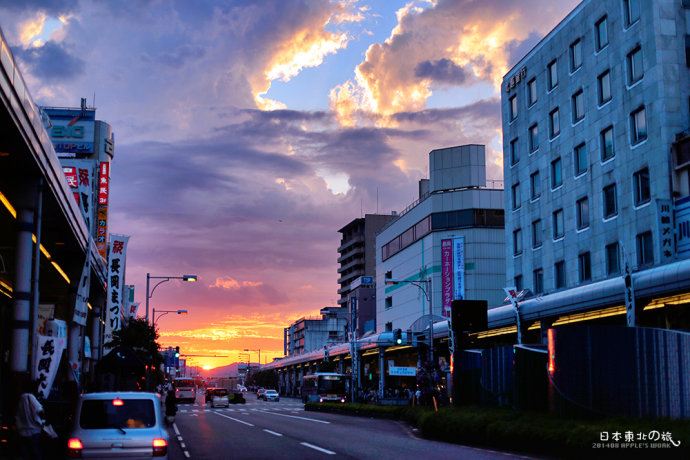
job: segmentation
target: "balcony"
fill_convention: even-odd
[[[361,256],[359,257],[355,257],[351,260],[345,264],[338,268],[338,273],[340,274],[350,269],[360,265],[364,266],[364,258],[365,257]]]
[[[342,254],[345,250],[351,246],[356,243],[364,243],[364,236],[363,234],[359,234],[354,236],[350,239],[348,240],[341,240],[341,245],[338,249],[338,252]]]

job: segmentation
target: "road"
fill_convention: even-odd
[[[408,426],[400,422],[324,413],[305,412],[302,403],[295,399],[282,399],[278,402],[257,401],[253,394],[247,394],[247,404],[214,409],[203,404],[203,395],[193,404],[180,404],[175,423],[171,430],[170,456],[171,460],[200,459],[311,459],[338,458],[373,459],[446,459],[450,458],[507,459],[528,458],[519,455],[419,439]]]

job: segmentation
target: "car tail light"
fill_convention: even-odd
[[[73,458],[80,458],[83,449],[83,445],[80,439],[76,438],[70,438],[67,443],[67,453],[68,457]]]
[[[163,456],[167,455],[167,451],[168,443],[165,439],[161,438],[155,438],[153,441],[153,456]]]
[[[119,398],[115,398],[117,399],[113,399],[112,404],[114,406],[123,406],[124,404],[123,400]]]

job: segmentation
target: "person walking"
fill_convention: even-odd
[[[177,407],[175,393],[174,389],[170,386],[167,392],[165,400],[165,406],[166,418],[168,423],[172,424],[177,411]]]
[[[16,425],[19,437],[20,453],[22,458],[28,460],[40,460],[43,458],[41,446],[41,433],[45,423],[44,418],[44,411],[43,407],[34,394],[37,388],[35,382],[26,381],[19,398],[15,420]]]

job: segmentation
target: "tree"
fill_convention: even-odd
[[[159,337],[158,333],[153,326],[149,324],[147,320],[143,318],[132,318],[122,328],[113,332],[113,340],[105,345],[111,348],[121,346],[130,348],[141,361],[153,372],[149,374],[149,383],[157,384],[163,382],[163,376],[160,370],[163,359],[159,352],[160,346],[157,341]]]

